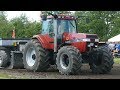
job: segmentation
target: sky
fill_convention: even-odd
[[[7,19],[9,20],[15,17],[18,17],[22,14],[27,14],[25,15],[29,18],[27,19],[31,21],[36,21],[40,22],[40,18],[41,20],[40,16],[41,12],[39,11],[7,11]],[[74,12],[73,10],[72,12]]]
[[[40,21],[40,13],[42,12],[38,11],[7,11],[7,19],[9,20],[15,17],[18,17],[22,14],[26,14],[26,15],[28,18],[28,20],[33,21]]]

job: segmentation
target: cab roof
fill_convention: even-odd
[[[77,19],[73,16],[69,15],[58,14],[60,15],[56,15],[59,17],[56,19],[68,20],[73,20]],[[48,18],[46,19],[50,19],[55,18],[51,15],[46,17]]]

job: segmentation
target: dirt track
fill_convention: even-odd
[[[19,69],[15,70],[17,69],[10,70],[0,69],[0,73],[7,74],[13,78],[14,79],[120,79],[120,64],[114,64],[112,71],[108,74],[100,74],[96,75],[90,72],[92,71],[90,70],[88,65],[83,65],[81,69],[82,69],[82,71],[80,75],[68,75],[70,76],[65,75],[61,75],[58,71],[58,70],[52,68],[46,72],[29,72],[25,70],[17,70]]]

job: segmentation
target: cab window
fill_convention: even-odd
[[[53,32],[54,28],[53,27],[53,20],[52,19],[48,19],[48,20],[42,22],[42,34],[50,34],[48,33]]]

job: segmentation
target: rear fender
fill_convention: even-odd
[[[47,48],[47,43],[46,45],[47,41],[44,39],[45,38],[40,35],[35,35],[31,38],[33,39],[37,39],[39,41],[43,48]]]

